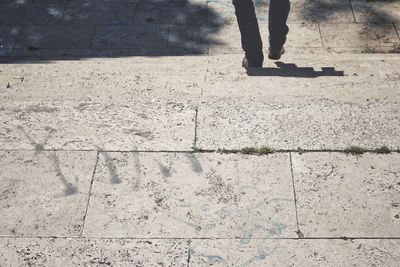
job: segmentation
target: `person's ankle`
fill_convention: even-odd
[[[285,50],[283,46],[278,47],[274,47],[270,46],[268,50],[268,58],[274,60],[279,60],[281,57],[285,52]]]

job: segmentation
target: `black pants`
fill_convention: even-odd
[[[262,45],[262,41],[256,16],[254,5],[252,0],[233,0],[233,4],[235,7],[235,12],[241,34],[241,39],[242,47],[246,54],[246,58],[250,61],[255,62],[263,61]],[[290,4],[289,0],[270,0],[269,11],[269,22],[268,26],[269,32],[269,46],[274,49],[282,47],[286,40],[286,36],[289,30],[288,26],[286,24],[290,8]]]

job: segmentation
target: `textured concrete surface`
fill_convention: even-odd
[[[399,61],[400,57],[396,55],[360,55],[352,54],[350,59],[347,54],[313,54],[304,56],[297,54],[289,49],[287,54],[278,62],[265,61],[263,68],[246,71],[240,66],[241,57],[229,55],[221,55],[209,57],[209,66],[203,93],[205,102],[208,98],[227,99],[234,99],[239,101],[275,103],[282,103],[305,102],[311,100],[330,100],[336,102],[357,103],[367,104],[371,101],[384,103],[391,102],[395,103],[400,99],[399,90],[400,65]]]
[[[0,173],[0,235],[25,236],[79,236],[82,230],[91,181],[96,161],[96,152],[43,152],[38,145],[37,151],[0,151],[0,163],[2,167]]]
[[[42,49],[63,49],[67,48],[74,49],[86,49],[91,47],[91,37],[95,28],[90,25],[87,26],[59,25],[54,26],[30,26],[22,29],[14,48],[17,50],[24,50],[22,49],[33,50],[39,47]]]
[[[263,69],[244,71],[240,66],[240,58],[231,55],[204,57],[168,57],[157,59],[157,64],[150,58],[121,59],[77,61],[63,61],[50,64],[5,64],[0,67],[2,73],[0,95],[4,102],[0,113],[4,121],[1,131],[4,142],[1,146],[6,149],[30,148],[34,145],[18,127],[22,127],[39,142],[47,137],[46,126],[58,130],[48,141],[47,149],[95,149],[101,147],[112,150],[190,150],[195,141],[199,148],[208,149],[229,148],[234,149],[257,145],[267,145],[277,149],[343,149],[350,145],[360,145],[370,149],[385,145],[397,150],[399,142],[398,116],[399,86],[399,61],[396,55],[356,55],[352,61],[345,55],[315,55],[312,59],[288,54],[283,62],[266,62]]]
[[[400,137],[400,120],[397,103],[389,103],[351,104],[326,100],[311,101],[289,104],[272,104],[261,102],[247,102],[229,101],[222,99],[214,101],[209,101],[199,104],[199,114],[198,147],[205,149],[233,149],[251,146],[267,146],[277,149],[284,149],[295,150],[299,148],[310,150],[322,150],[337,149],[342,150],[351,145],[356,145],[371,149],[385,145],[395,149],[399,149]]]
[[[19,33],[19,29],[18,27],[0,26],[0,56],[4,56],[9,55],[12,51],[16,41],[18,33]]]
[[[210,58],[210,65],[198,111],[197,147],[206,149],[216,149],[220,148],[235,149],[250,146],[268,146],[278,149],[342,149],[355,144],[371,149],[384,145],[399,149],[399,129],[398,102],[400,98],[399,91],[399,64],[396,56],[381,57],[379,61],[375,56],[355,56],[352,61],[343,56],[316,56],[311,60],[305,60],[288,55],[285,61],[274,63],[266,62],[263,68],[246,72],[238,66],[238,59],[228,55]]]
[[[96,170],[85,228],[83,235],[87,237],[129,237],[154,238],[158,237],[181,238],[241,238],[296,237],[295,211],[289,159],[288,154],[261,157],[232,155],[206,154],[136,153],[102,153]]]
[[[336,24],[321,24],[321,34],[323,43],[328,47],[365,47],[392,46],[400,43],[394,24],[388,23],[379,25],[373,24],[348,24],[350,25],[343,24],[343,28]]]
[[[400,242],[397,240],[353,240],[346,241],[342,240],[279,240],[263,239],[245,240],[194,240],[191,244],[191,252],[190,265],[195,266],[299,266],[387,266],[396,267],[400,259]]]
[[[135,48],[139,47],[156,48],[167,48],[168,42],[168,36],[169,26],[165,25],[148,25],[143,27],[125,26],[103,26],[97,27],[93,40],[93,48]]]
[[[314,237],[318,236],[333,237],[347,236],[358,237],[400,237],[400,154],[378,156],[371,154],[367,154],[360,157],[356,157],[339,154],[320,153],[316,155],[306,153],[300,156],[293,154],[293,171],[296,190],[299,223],[299,227],[305,237]]]
[[[184,240],[133,240],[101,239],[78,239],[68,238],[62,239],[58,238],[32,239],[20,238],[16,239],[6,238],[0,238],[0,264],[3,266],[187,266],[188,248],[188,242]]]
[[[381,22],[393,22],[400,21],[400,5],[398,1],[363,1],[358,0],[352,1],[352,5],[354,12],[355,20],[358,22],[374,22],[372,23]]]
[[[340,23],[345,23],[349,25],[353,23],[354,19],[351,6],[351,1],[341,0],[322,0],[318,1],[306,0],[295,0],[291,2],[291,12],[288,19],[289,22],[305,22],[331,23],[335,24]]]
[[[1,128],[1,149],[33,149],[39,144],[47,149],[58,150],[170,150],[188,150],[193,146],[195,122],[195,107],[183,104],[173,103],[157,100],[147,100],[124,104],[119,103],[113,104],[107,104],[88,102],[75,103],[57,102],[48,103],[26,102],[1,107],[0,118],[4,122]]]
[[[205,57],[165,57],[158,59],[151,57],[137,57],[129,59],[103,59],[59,61],[32,64],[28,61],[20,64],[15,64],[11,61],[6,64],[0,64],[0,98],[3,103],[11,101],[71,101],[82,102],[91,101],[104,103],[115,102],[133,103],[139,99],[161,99],[175,102],[192,100],[201,95],[209,59]]]
[[[240,66],[243,54],[231,0],[70,0],[1,0],[0,8],[0,266],[333,266],[398,266],[400,261],[399,226],[400,154],[394,150],[400,148],[399,107],[400,95],[399,6],[397,1],[322,0],[293,0],[289,21],[290,30],[285,54],[280,61],[265,60],[263,68],[246,71]],[[257,147],[266,145],[276,149],[290,149],[267,155],[248,155],[223,151],[201,151],[207,149]],[[266,54],[268,45],[267,18],[268,0],[254,0]],[[361,156],[346,155],[343,150],[352,144],[373,150],[385,145],[394,151],[390,154],[367,153]]]

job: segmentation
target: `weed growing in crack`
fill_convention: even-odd
[[[361,147],[357,146],[349,146],[349,147],[344,150],[344,151],[346,154],[357,155],[361,155],[365,153],[365,149]]]
[[[300,146],[299,148],[298,146],[297,151],[300,155],[304,153],[304,151]]]
[[[244,154],[248,155],[253,154],[257,154],[257,148],[253,147],[246,147],[244,148],[243,148],[241,152]]]
[[[204,150],[199,148],[195,146],[193,146],[190,148],[194,151],[192,152],[203,152]]]
[[[262,147],[258,148],[254,147],[246,147],[241,150],[242,153],[248,155],[264,155],[274,153],[274,149],[273,149],[269,147]]]
[[[391,152],[391,151],[387,146],[383,146],[379,148],[373,150],[374,153],[381,154],[390,154]]]

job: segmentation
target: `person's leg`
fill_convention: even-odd
[[[256,64],[264,62],[263,61],[262,42],[260,34],[254,6],[252,0],[233,0],[233,4],[235,8],[235,12],[241,35],[241,39],[242,47],[249,62]]]
[[[286,25],[290,9],[290,4],[289,0],[270,0],[269,13],[269,44],[271,49],[279,49],[283,46],[286,41],[286,36],[289,30],[287,23]]]

